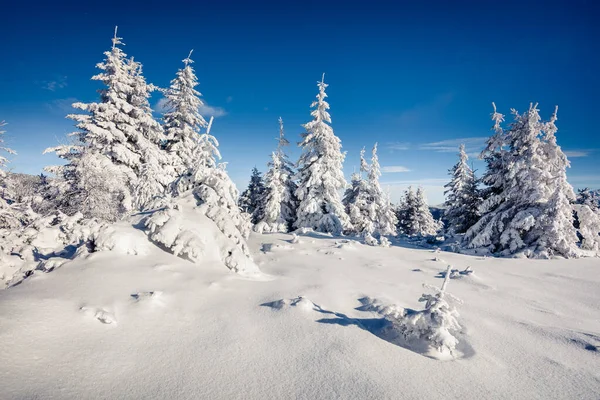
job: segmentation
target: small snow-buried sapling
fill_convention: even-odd
[[[461,300],[446,292],[451,273],[451,265],[446,270],[445,278],[440,289],[427,285],[423,285],[424,287],[434,291],[436,294],[428,294],[424,293],[418,301],[425,302],[425,309],[407,314],[403,317],[393,321],[405,338],[406,340],[417,339],[425,340],[433,348],[441,353],[448,352],[452,355],[454,352],[459,341],[453,334],[461,329],[457,319],[459,315],[457,311],[450,303],[462,304]]]

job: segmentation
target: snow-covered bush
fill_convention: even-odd
[[[240,220],[236,221],[225,209],[217,205],[218,199],[216,193],[206,194],[211,188],[205,187],[205,191],[200,190],[198,194],[189,192],[176,198],[166,198],[155,204],[159,207],[150,213],[143,221],[148,230],[150,239],[166,247],[176,255],[181,256],[193,262],[212,260],[222,262],[232,271],[240,273],[251,273],[258,272],[258,268],[252,261],[245,241],[250,225],[249,221],[240,215]],[[237,223],[246,228],[241,232]],[[207,201],[203,201],[200,195],[204,196]]]
[[[436,294],[423,294],[418,301],[426,303],[424,310],[407,313],[400,317],[391,319],[394,325],[402,333],[406,340],[420,339],[425,340],[435,349],[440,353],[449,352],[452,354],[456,349],[459,340],[453,334],[459,331],[461,327],[457,319],[459,315],[457,311],[450,303],[461,303],[460,300],[446,292],[451,272],[451,268],[449,265],[441,289],[425,285],[424,286],[434,291]]]

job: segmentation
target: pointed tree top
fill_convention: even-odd
[[[193,63],[193,59],[192,61],[191,56],[194,50],[192,49],[189,53],[189,55],[183,61],[186,67],[190,64]]]
[[[322,76],[322,80],[318,82],[318,86],[321,92],[324,92],[325,88],[329,86],[329,85],[324,83],[324,79],[325,73],[323,73]]]
[[[552,113],[551,122],[554,123],[557,119],[558,105],[556,105],[555,108],[553,115]]]
[[[115,49],[116,46],[120,44],[122,44],[121,39],[123,38],[118,37],[117,34],[118,30],[118,26],[115,26],[114,35],[113,39],[112,40],[112,49]]]

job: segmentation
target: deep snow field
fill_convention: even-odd
[[[109,252],[94,253],[87,259],[76,259],[49,273],[36,273],[19,285],[0,292],[0,399],[504,399],[600,399],[600,258],[568,260],[492,259],[412,248],[401,244],[386,248],[370,247],[349,239],[314,235],[301,236],[298,244],[287,234],[252,235],[249,241],[254,259],[265,275],[249,277],[234,274],[216,260],[197,265],[174,256],[149,243],[144,233],[131,228],[127,239],[138,255]],[[417,300],[426,291],[421,284],[441,285],[439,274],[449,263],[461,270],[470,265],[475,273],[450,281],[447,291],[465,301],[458,308],[462,329],[456,360],[441,360],[430,357],[385,333],[383,316],[372,310],[372,303],[419,309],[424,305]]]

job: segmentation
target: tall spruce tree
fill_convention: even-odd
[[[349,219],[342,204],[339,191],[347,187],[342,168],[345,155],[341,151],[341,140],[336,137],[330,124],[331,118],[328,111],[330,107],[326,100],[327,95],[325,91],[328,85],[324,83],[324,74],[322,80],[318,84],[319,92],[316,100],[311,105],[314,109],[311,113],[313,120],[303,126],[306,131],[302,135],[302,141],[298,144],[302,149],[302,153],[299,159],[297,176],[298,186],[296,192],[299,202],[295,227],[300,228],[310,228],[320,232],[340,233],[345,229],[350,227]]]
[[[168,111],[163,115],[164,127],[167,138],[166,149],[170,153],[175,175],[180,176],[191,172],[199,160],[199,154],[202,150],[199,145],[201,131],[207,127],[207,123],[199,111],[203,104],[200,93],[194,88],[199,84],[192,65],[193,61],[191,58],[192,50],[187,57],[183,61],[184,67],[178,70],[176,76],[171,82],[170,88],[165,91],[166,105]]]
[[[464,143],[459,146],[459,161],[449,172],[452,178],[450,182],[444,186],[446,189],[445,194],[447,198],[445,204],[446,208],[445,215],[449,223],[449,229],[454,232],[459,233],[464,233],[469,228],[476,223],[479,217],[479,208],[481,200],[474,172],[468,165],[468,157],[466,153]]]
[[[165,166],[166,158],[159,148],[164,136],[160,124],[154,120],[148,99],[154,87],[147,84],[142,74],[141,65],[132,59],[126,59],[126,55],[119,47],[122,43],[115,30],[111,51],[104,52],[106,59],[96,66],[102,71],[91,79],[104,83],[105,88],[100,91],[100,102],[88,103],[76,103],[72,106],[86,113],[67,115],[76,122],[79,131],[72,134],[75,139],[74,143],[49,149],[68,162],[65,166],[49,167],[48,171],[57,174],[64,211],[71,213],[78,210],[80,204],[87,202],[91,206],[81,209],[85,216],[114,220],[133,210],[143,208],[146,203],[154,197],[162,194],[165,186],[173,178]],[[94,205],[106,203],[101,215],[96,214]],[[92,171],[100,172],[111,178],[106,180],[98,179]]]

